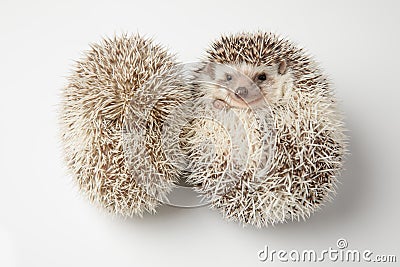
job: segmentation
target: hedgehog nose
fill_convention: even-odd
[[[236,96],[244,98],[245,97],[248,95],[248,89],[245,87],[238,87],[235,92],[235,94]]]

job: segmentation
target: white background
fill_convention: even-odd
[[[336,246],[337,238],[346,238],[351,249],[369,249],[378,254],[395,254],[400,261],[399,200],[400,183],[399,166],[399,121],[400,3],[395,1],[223,1],[145,1],[4,1],[0,2],[0,123],[1,127],[0,150],[0,266],[264,266],[272,264],[258,261],[256,253],[267,245],[272,249],[298,250],[309,249],[321,250]],[[347,118],[347,124],[351,138],[351,151],[336,199],[305,222],[289,223],[258,230],[251,227],[243,228],[236,224],[224,222],[218,213],[205,208],[185,209],[161,207],[157,215],[141,219],[123,220],[109,216],[95,208],[79,195],[71,179],[66,174],[60,154],[56,113],[60,90],[66,83],[66,78],[74,59],[80,58],[80,52],[88,48],[88,43],[99,41],[101,37],[123,32],[145,34],[164,44],[178,54],[181,61],[197,60],[209,43],[223,33],[259,30],[273,30],[290,38],[308,49],[317,59],[333,80]]]

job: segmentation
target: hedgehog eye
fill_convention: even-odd
[[[266,74],[264,73],[262,73],[258,75],[257,78],[259,81],[265,81],[266,79]]]
[[[228,74],[226,76],[226,80],[228,81],[232,80],[232,76]]]

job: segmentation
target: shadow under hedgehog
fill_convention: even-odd
[[[342,114],[338,109],[334,93],[326,75],[303,49],[297,47],[291,42],[272,33],[258,32],[254,33],[241,33],[224,36],[212,43],[199,67],[194,73],[192,83],[195,93],[192,119],[185,135],[191,173],[187,180],[201,194],[209,201],[212,208],[220,211],[226,219],[237,221],[244,225],[249,224],[259,227],[291,220],[304,219],[332,198],[346,152],[346,137]]]

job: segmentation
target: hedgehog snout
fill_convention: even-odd
[[[235,95],[239,97],[244,98],[248,95],[248,89],[245,87],[238,87],[235,91]]]
[[[234,93],[234,97],[248,103],[258,100],[262,98],[262,94],[260,88],[257,86],[252,85],[248,86],[245,86],[241,85],[235,89],[233,93]]]

